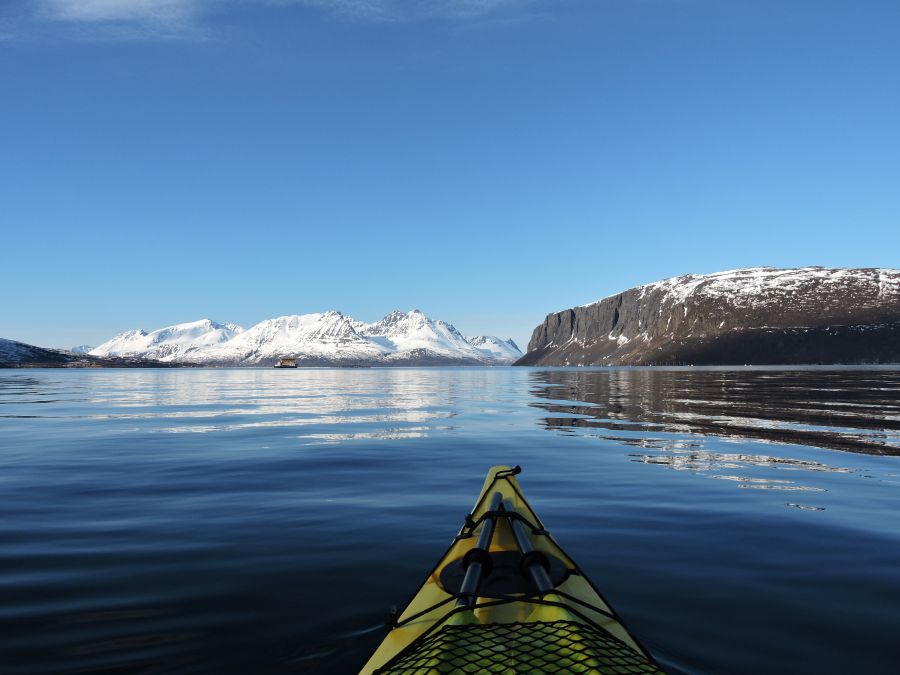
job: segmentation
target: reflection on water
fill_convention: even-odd
[[[0,371],[0,673],[14,675],[82,673],[353,673],[383,637],[383,622],[390,606],[402,603],[450,542],[491,464],[522,464],[522,484],[543,519],[671,673],[883,672],[897,662],[900,550],[900,372],[887,369],[835,371],[462,369],[66,370]]]
[[[174,371],[170,374],[135,370],[107,371],[77,385],[54,393],[46,380],[26,376],[0,382],[0,405],[16,405],[15,411],[7,413],[0,407],[0,419],[22,417],[20,406],[34,404],[65,403],[71,406],[89,404],[89,409],[64,417],[99,421],[147,423],[146,430],[151,433],[215,433],[257,428],[285,427],[297,429],[296,438],[314,443],[331,440],[420,438],[433,428],[447,429],[446,420],[454,416],[453,401],[457,394],[452,384],[428,376],[413,381],[399,369],[366,370],[357,380],[353,390],[346,391],[344,371],[336,369],[312,369],[273,374],[263,370],[227,371]],[[322,433],[314,430],[323,426],[340,426],[341,433]],[[435,420],[444,420],[443,425],[431,426]],[[53,416],[44,411],[43,418]]]
[[[857,470],[816,461],[766,454],[731,453],[706,447],[712,439],[717,447],[725,443],[794,444],[876,455],[900,455],[900,371],[886,369],[724,370],[646,369],[563,370],[537,371],[532,374],[532,392],[539,400],[532,405],[550,414],[542,420],[548,430],[593,435],[654,453],[630,453],[634,461],[732,482],[744,489],[810,493],[826,492],[824,488],[795,477],[779,477],[782,471],[849,473]],[[818,511],[823,507],[790,503],[786,506]]]
[[[761,455],[735,454],[683,449],[683,443],[659,443],[659,449],[668,451],[668,454],[656,454],[648,455],[636,454],[630,455],[637,461],[649,464],[662,465],[675,470],[684,470],[699,474],[705,474],[712,478],[737,482],[741,488],[782,490],[790,491],[822,492],[822,488],[800,485],[795,480],[775,478],[763,478],[722,473],[722,471],[735,470],[739,471],[751,467],[767,469],[786,469],[848,473],[851,469],[828,466],[819,462],[798,460]]]
[[[666,448],[666,442],[645,438],[648,433],[671,432],[807,445],[870,454],[900,455],[900,371],[883,369],[859,370],[748,370],[649,369],[540,371],[533,374],[533,394],[544,401],[534,404],[551,414],[543,420],[547,428],[560,429],[573,428],[631,432],[642,437],[621,436],[620,441],[646,447],[654,442]]]

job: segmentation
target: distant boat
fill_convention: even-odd
[[[274,367],[277,368],[297,368],[296,358],[280,358],[278,362]]]

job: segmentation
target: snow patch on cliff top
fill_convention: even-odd
[[[837,285],[844,286],[857,282],[874,285],[878,290],[878,298],[900,298],[900,270],[880,268],[855,269],[812,267],[789,269],[759,267],[724,271],[705,275],[687,274],[643,285],[636,288],[641,299],[656,290],[665,293],[665,300],[674,304],[684,304],[691,296],[726,297],[736,305],[751,305],[758,302],[765,302],[765,298],[782,296],[786,293],[799,292],[823,285]],[[608,298],[603,298],[583,306],[598,304]]]

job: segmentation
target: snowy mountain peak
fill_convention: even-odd
[[[448,322],[432,320],[418,309],[405,313],[399,310],[394,310],[379,321],[371,324],[357,323],[356,327],[359,333],[392,352],[399,351],[423,350],[443,357],[464,358],[479,361],[484,356],[476,349]]]
[[[209,319],[203,319],[196,321],[177,324],[148,332],[142,329],[126,331],[88,352],[96,356],[138,356],[165,361],[181,360],[189,353],[201,348],[226,342],[242,332],[243,328],[235,324],[221,324]]]
[[[494,336],[476,336],[468,338],[469,343],[471,344],[482,353],[491,358],[510,362],[519,359],[523,354],[515,343],[511,339],[503,340]]]
[[[92,351],[96,355],[136,355],[170,361],[185,361],[223,365],[250,365],[274,363],[279,357],[293,357],[310,364],[322,365],[348,363],[416,365],[421,364],[479,364],[496,365],[509,363],[522,355],[516,347],[494,337],[480,337],[477,345],[468,340],[450,323],[431,319],[418,309],[407,312],[395,309],[377,322],[368,323],[357,321],[337,311],[282,316],[262,321],[246,330],[232,324],[220,324],[207,319],[146,332],[142,330],[122,333]]]
[[[259,342],[273,339],[284,340],[292,337],[303,338],[316,337],[325,338],[358,337],[355,330],[350,321],[339,312],[332,311],[321,313],[313,313],[301,315],[288,315],[262,321],[242,333],[247,341],[254,341]]]
[[[398,324],[408,319],[408,317],[412,315],[412,312],[407,313],[397,309],[394,309],[379,321],[372,324],[366,324],[362,323],[359,325],[369,325],[373,327],[377,326],[386,327]]]

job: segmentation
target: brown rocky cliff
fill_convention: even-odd
[[[634,288],[592,304],[549,314],[533,333],[527,353],[516,365],[601,365],[795,363],[900,363],[900,270],[807,268],[790,270],[755,268],[707,275],[686,275]]]

